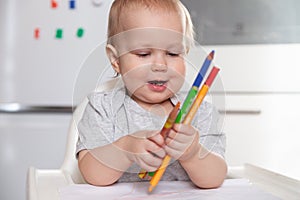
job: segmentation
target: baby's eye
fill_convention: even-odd
[[[150,55],[151,55],[151,51],[147,49],[138,49],[131,52],[131,53],[139,57],[146,57]]]
[[[167,56],[168,55],[172,57],[177,57],[181,54],[179,53],[171,52],[167,52]]]
[[[146,57],[150,55],[150,52],[140,52],[135,54],[139,57]]]

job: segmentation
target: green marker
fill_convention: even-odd
[[[177,116],[175,120],[175,123],[180,123],[182,118],[183,120],[185,116],[188,112],[188,111],[192,104],[196,95],[197,95],[198,91],[198,87],[193,85],[188,94],[181,109],[179,111]],[[196,80],[199,76],[199,73],[197,77]]]
[[[153,172],[148,172],[148,175],[151,177],[153,177],[155,173],[155,171]]]
[[[209,67],[214,56],[214,51],[212,51],[206,58],[195,80],[190,90],[189,91],[187,96],[183,104],[181,109],[180,109],[175,121],[175,123],[181,123],[181,122],[184,118],[188,112],[193,103],[194,100],[198,92],[198,90]]]

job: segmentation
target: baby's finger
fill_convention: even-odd
[[[181,143],[185,143],[189,141],[190,139],[191,141],[191,136],[179,133],[175,132],[177,131],[171,130],[168,136],[169,139],[174,140],[175,140]]]
[[[185,124],[174,124],[173,128],[174,130],[175,131],[182,134],[189,135],[193,135],[197,133],[197,131],[193,126]]]
[[[162,163],[162,159],[154,156],[152,157],[147,157],[144,159],[145,163],[149,164],[148,165],[157,169],[161,164]]]
[[[167,138],[174,139],[175,139],[175,137],[179,134],[177,132],[172,129],[171,129],[168,134],[167,137]]]
[[[159,146],[155,143],[149,140],[146,144],[146,147],[145,147],[148,152],[150,152],[156,156],[160,158],[164,158],[166,155],[165,150],[160,146]]]
[[[166,141],[166,146],[167,146],[175,150],[182,151],[184,151],[191,145],[192,141],[191,141],[184,143],[179,142],[175,140],[173,140],[169,138],[167,138]]]
[[[158,132],[157,132],[154,134],[149,135],[148,139],[152,141],[158,145],[161,146],[165,145],[164,144],[164,139],[162,135]]]
[[[156,163],[154,162],[149,162],[149,159],[141,158],[140,157],[136,163],[143,169],[150,172],[150,171],[154,171],[158,169],[158,167],[162,164],[158,164],[153,166],[153,163]],[[162,162],[157,162],[160,163]]]
[[[181,157],[183,154],[183,152],[172,148],[168,146],[165,146],[165,150],[167,154],[173,158],[177,159]]]

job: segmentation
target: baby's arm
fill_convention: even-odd
[[[166,140],[166,145],[165,147],[166,153],[172,157],[177,158],[182,166],[185,170],[194,184],[202,188],[212,188],[219,187],[223,182],[226,176],[227,172],[227,166],[223,158],[213,153],[206,150],[199,142],[199,133],[195,128],[190,125],[179,124],[175,124],[170,132],[168,137]]]
[[[142,131],[134,134],[125,136],[110,144],[90,150],[84,150],[79,152],[79,168],[83,176],[88,183],[101,186],[109,185],[115,183],[122,175],[133,163],[137,163],[139,166],[148,171],[155,171],[160,166],[165,155],[165,151],[161,147],[164,142],[163,137],[158,132],[148,131]]]

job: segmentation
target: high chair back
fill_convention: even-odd
[[[64,159],[63,163],[59,169],[38,169],[34,167],[30,167],[27,174],[27,200],[54,200],[59,199],[59,188],[61,188],[73,184],[80,184],[85,182],[82,176],[78,167],[78,161],[75,154],[76,150],[76,144],[78,137],[78,131],[77,126],[84,112],[86,106],[88,102],[88,98],[86,98],[78,105],[73,113],[72,119],[69,127],[66,150]],[[110,90],[114,88],[118,82],[120,83],[121,78],[115,78],[102,84],[95,90],[99,91]]]
[[[85,182],[79,170],[78,165],[78,161],[75,154],[76,148],[76,144],[78,137],[78,129],[77,129],[79,121],[80,121],[84,112],[86,106],[88,102],[88,98],[85,98],[76,108],[73,114],[72,120],[69,129],[68,134],[66,151],[63,163],[61,167],[61,171],[62,170],[70,175],[74,183],[85,183]],[[109,90],[113,89],[116,84],[120,81],[120,78],[116,78],[106,82],[97,88],[96,91],[102,91]]]

